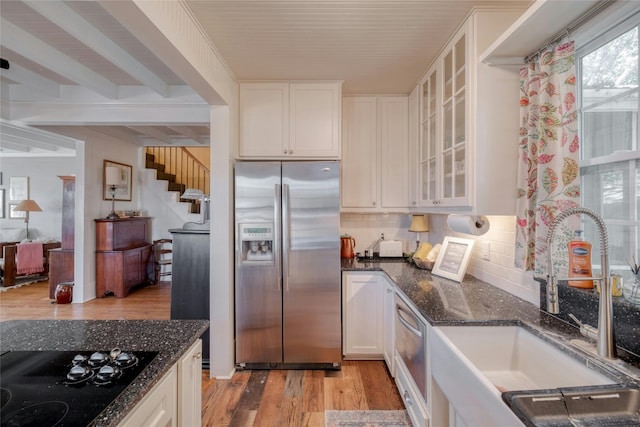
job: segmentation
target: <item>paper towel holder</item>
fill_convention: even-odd
[[[474,218],[476,228],[482,228],[488,221],[489,220],[485,217],[478,215]]]
[[[490,227],[489,219],[485,216],[481,215],[468,215],[450,214],[447,218],[447,224],[451,230],[460,233],[478,236],[486,233]]]

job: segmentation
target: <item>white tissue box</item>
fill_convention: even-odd
[[[379,257],[403,257],[403,246],[402,241],[396,241],[392,240],[388,241],[387,240],[380,242],[379,251]]]

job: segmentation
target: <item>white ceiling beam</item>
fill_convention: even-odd
[[[129,128],[144,135],[149,136],[170,145],[174,143],[170,136],[158,128],[149,126],[129,126]]]
[[[24,145],[20,142],[15,142],[9,141],[3,136],[2,140],[0,143],[0,151],[4,151],[9,150],[24,152],[29,152],[30,150],[29,146]]]
[[[7,144],[12,145],[10,144],[18,145],[29,148],[33,147],[48,151],[54,152],[59,150],[59,147],[54,145],[35,140],[31,138],[25,138],[21,136],[15,135],[11,135],[1,134],[2,141],[0,142],[0,146],[5,147]]]
[[[197,23],[188,14],[187,7],[183,1],[156,2],[152,1],[120,1],[98,0],[99,4],[115,18],[131,33],[166,64],[171,64],[172,70],[210,105],[227,105],[232,102],[235,95],[235,79],[230,69],[212,45],[208,43],[207,35],[202,34]],[[154,20],[148,14],[155,10]],[[183,28],[185,31],[175,31],[175,28]],[[187,49],[191,55],[184,54]],[[229,92],[222,94],[217,91]]]
[[[208,126],[210,119],[210,108],[206,105],[155,104],[145,103],[138,105],[127,103],[85,103],[41,102],[21,102],[13,104],[11,108],[12,119],[31,125],[129,125],[158,126],[181,125]]]
[[[170,129],[181,135],[182,135],[200,144],[204,144],[204,140],[203,142],[200,134],[192,129],[192,128],[185,126],[170,126]]]
[[[61,2],[24,2],[30,7],[55,24],[103,57],[107,59],[140,82],[141,84],[150,88],[165,98],[169,97],[169,86],[154,73],[143,65],[136,59],[120,47],[73,10]]]
[[[5,70],[3,69],[0,73],[3,76],[17,83],[27,87],[34,88],[40,92],[48,96],[58,98],[60,95],[60,85],[49,79],[43,77],[15,63],[11,63],[9,69]]]
[[[5,19],[0,18],[0,35],[1,45],[16,52],[42,66],[51,70],[80,85],[84,86],[109,99],[118,99],[118,86],[104,77],[46,43],[33,36]]]
[[[85,128],[90,131],[114,138],[137,145],[142,145],[139,136],[130,131],[126,127],[116,126],[89,126]]]
[[[27,126],[21,123],[13,122],[5,120],[0,120],[0,136],[3,142],[5,138],[14,138],[15,141],[34,141],[33,145],[43,149],[51,149],[51,147],[61,147],[75,150],[77,141],[61,135],[40,129]]]

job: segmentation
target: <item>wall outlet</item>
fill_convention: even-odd
[[[479,245],[481,258],[486,261],[490,261],[490,242],[486,240],[481,240]]]

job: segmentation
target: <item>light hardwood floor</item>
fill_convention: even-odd
[[[319,427],[324,426],[324,410],[393,410],[404,409],[401,399],[384,363],[380,361],[344,361],[341,371],[289,370],[245,371],[236,372],[230,380],[209,379],[209,371],[203,371],[202,396],[202,425],[207,427],[214,426],[302,426]],[[143,287],[132,292],[128,297],[120,299],[113,297],[95,299],[83,304],[54,305],[48,297],[48,282],[42,282],[0,292],[0,320],[29,319],[170,319],[170,282],[162,282],[158,285]]]

